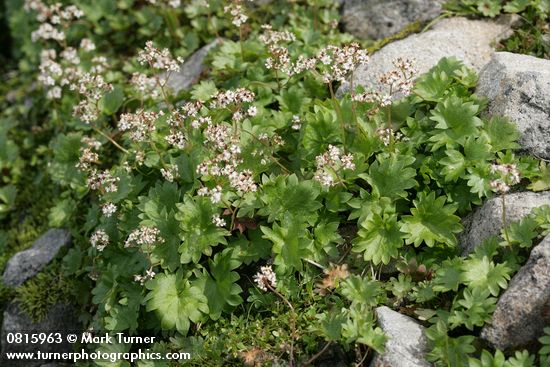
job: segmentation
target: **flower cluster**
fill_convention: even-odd
[[[293,115],[292,119],[292,123],[291,128],[294,130],[300,130],[302,123],[300,117],[297,115]]]
[[[73,114],[81,119],[84,123],[91,123],[97,120],[100,112],[98,106],[99,101],[105,93],[110,91],[113,89],[112,85],[104,80],[103,76],[97,73],[87,72],[80,75],[78,79],[70,85],[70,89],[77,91],[80,95],[84,97],[73,109]]]
[[[174,164],[172,164],[165,168],[161,168],[160,172],[166,181],[167,180],[169,182],[173,182],[175,178],[179,175],[178,166]]]
[[[84,14],[78,7],[71,5],[63,8],[61,3],[57,3],[48,6],[39,0],[26,0],[24,4],[24,9],[27,11],[33,11],[37,13],[36,18],[38,22],[42,23],[37,30],[32,32],[31,37],[34,43],[40,39],[47,40],[51,39],[62,43],[66,38],[64,31],[59,29],[58,26],[65,26],[72,21],[81,18]]]
[[[134,275],[134,280],[135,282],[139,282],[142,286],[143,285],[148,281],[154,278],[156,274],[153,270],[153,268],[151,267],[145,271],[145,274],[143,275],[138,274]]]
[[[395,92],[405,96],[411,93],[413,86],[413,79],[417,72],[412,60],[398,58],[392,62],[395,68],[387,73],[382,75],[379,79],[380,83],[388,87],[389,91],[389,95],[393,95]]]
[[[119,131],[129,131],[129,135],[130,139],[136,142],[142,142],[147,140],[150,136],[150,134],[156,130],[155,121],[163,114],[162,112],[146,111],[142,109],[138,109],[135,113],[128,113],[120,115],[120,120],[118,124]]]
[[[107,203],[102,206],[102,212],[105,217],[111,217],[117,210],[117,206],[114,204],[110,202],[108,203]]]
[[[286,31],[274,31],[271,25],[263,25],[262,28],[264,32],[259,38],[262,43],[263,41],[272,57],[267,58],[265,64],[266,68],[269,69],[279,70],[289,75],[294,74],[294,67],[290,59],[290,55],[288,49],[280,44],[282,43],[294,41],[296,39],[293,33]]]
[[[242,163],[240,156],[241,150],[238,138],[231,134],[231,127],[224,124],[217,125],[209,124],[203,132],[205,138],[205,142],[213,147],[218,153],[214,158],[203,161],[197,168],[197,173],[217,177],[226,177],[232,187],[236,189],[239,193],[243,193],[256,191],[257,187],[252,177],[251,171],[247,170],[238,171],[238,165]]]
[[[316,157],[316,163],[317,169],[314,175],[314,179],[319,182],[324,186],[328,187],[336,185],[335,179],[338,175],[338,172],[343,169],[352,170],[356,169],[353,160],[353,155],[351,154],[343,155],[340,148],[329,144],[328,151]]]
[[[368,53],[357,44],[354,43],[342,48],[331,45],[326,47],[320,51],[316,57],[318,61],[318,69],[324,83],[330,83],[334,81],[344,82],[349,74],[354,71],[357,66],[368,63],[369,59]]]
[[[144,49],[138,53],[138,61],[143,65],[147,64],[153,69],[169,72],[176,72],[180,71],[180,65],[185,61],[180,57],[174,59],[170,52],[167,48],[162,49],[162,50],[155,47],[152,41],[147,41]]]
[[[213,96],[213,100],[210,106],[212,108],[226,108],[229,106],[234,104],[239,105],[243,103],[249,103],[254,101],[255,95],[253,92],[245,88],[240,88],[233,90],[227,90],[224,92],[219,91]]]
[[[155,244],[164,243],[164,239],[160,236],[160,232],[157,228],[153,227],[147,227],[143,226],[137,229],[136,229],[130,233],[125,243],[125,248],[136,246],[144,246],[150,247]]]
[[[109,237],[106,232],[102,229],[98,229],[91,235],[90,240],[91,245],[100,252],[102,252],[109,243]]]
[[[398,131],[396,132],[391,128],[381,128],[383,127],[376,129],[376,133],[382,141],[385,146],[386,146],[390,145],[391,141],[398,141],[403,139],[404,137],[402,133]]]
[[[196,191],[199,196],[209,196],[210,199],[213,204],[217,204],[217,203],[221,202],[222,196],[222,187],[218,185],[210,190],[208,187],[202,187]]]
[[[45,49],[41,51],[38,81],[48,90],[47,97],[51,99],[57,99],[61,98],[63,87],[70,85],[72,89],[80,89],[72,84],[77,83],[88,82],[89,76],[86,76],[83,70],[79,67],[81,61],[76,49],[72,47],[67,47],[59,54],[53,49]],[[96,67],[99,57],[92,59],[92,68]],[[88,49],[90,48],[91,41],[87,40],[89,42]]]
[[[91,166],[99,162],[99,154],[94,150],[98,150],[101,146],[101,143],[95,139],[87,137],[83,137],[82,141],[84,145],[80,150],[79,162],[75,165],[78,169],[82,171],[86,171],[90,170]]]
[[[275,288],[277,280],[276,279],[276,275],[273,271],[271,266],[262,266],[257,274],[255,274],[253,278],[256,283],[261,290],[266,291],[268,290],[268,287]]]
[[[248,20],[248,16],[245,14],[244,9],[242,5],[238,3],[233,3],[224,7],[224,12],[230,14],[232,17],[232,24],[236,26],[236,27],[240,27]]]
[[[495,192],[505,193],[509,191],[511,186],[519,183],[521,178],[520,179],[520,174],[515,164],[493,164],[491,167],[491,173],[500,177],[490,181],[490,186]]]
[[[223,227],[226,225],[226,221],[217,214],[214,214],[212,218],[212,223],[218,227]]]
[[[417,72],[412,61],[407,59],[398,58],[392,62],[396,68],[382,75],[379,79],[379,81],[384,88],[378,88],[378,90],[372,90],[352,96],[354,101],[361,102],[373,103],[381,107],[391,106],[394,96],[398,96],[402,97],[411,94],[413,87],[413,81]],[[374,114],[378,112],[380,108],[376,107],[369,111],[370,114]]]
[[[147,0],[147,2],[153,5],[157,5],[163,7],[161,6],[166,6],[166,5],[175,9],[180,7],[181,5],[181,0]]]
[[[150,77],[142,73],[136,72],[132,74],[132,77],[129,83],[144,97],[146,96],[155,99],[161,96],[161,89],[157,87],[159,86],[159,81],[158,76]]]
[[[95,169],[92,169],[87,181],[87,185],[90,189],[94,190],[98,190],[106,192],[115,192],[119,189],[117,183],[121,179],[117,177],[113,177],[109,171],[103,171],[99,172]]]
[[[255,95],[253,92],[245,88],[240,88],[233,90],[228,90],[224,92],[219,92],[214,95],[209,108],[218,109],[230,108],[233,113],[232,118],[234,122],[240,122],[247,116],[252,117],[257,114],[257,109],[254,105],[244,109],[243,103],[250,103],[254,101]]]

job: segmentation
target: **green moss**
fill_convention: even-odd
[[[14,293],[16,301],[19,302],[21,310],[31,317],[34,321],[38,322],[45,317],[50,307],[58,303],[65,303],[70,301],[74,284],[68,279],[63,276],[57,263],[54,263],[45,270],[15,289]]]
[[[424,23],[422,22],[413,22],[405,27],[399,32],[395,34],[374,42],[373,44],[368,46],[367,49],[369,52],[371,54],[379,50],[386,45],[392,42],[403,39],[412,34],[417,33],[421,31]]]

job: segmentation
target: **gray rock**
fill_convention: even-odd
[[[534,341],[543,334],[543,329],[546,324],[543,317],[543,312],[550,297],[550,236],[547,236],[540,244],[533,248],[528,261],[511,280],[508,288],[499,299],[490,325],[486,325],[482,330],[481,337],[495,347],[503,350],[523,346]]]
[[[442,8],[443,0],[345,0],[343,5],[342,18],[345,30],[359,38],[381,39],[396,34],[410,24],[419,21],[421,22],[430,20],[437,17],[440,13]]]
[[[370,366],[373,367],[428,367],[432,365],[425,359],[425,355],[428,351],[428,342],[425,333],[425,328],[419,324],[413,319],[392,310],[385,306],[376,308],[376,312],[378,319],[378,324],[389,338],[385,346],[385,351],[383,355],[375,354]]]
[[[168,75],[167,84],[174,92],[176,94],[183,90],[188,90],[199,78],[204,71],[206,67],[204,64],[204,60],[210,51],[221,43],[222,39],[217,39],[212,42],[204,46],[191,55],[184,63],[181,67],[179,72],[175,72],[168,74],[164,74],[164,78]]]
[[[51,229],[35,241],[32,247],[16,254],[8,261],[3,276],[3,281],[5,285],[13,287],[20,285],[39,272],[57,255],[61,248],[71,243],[71,235],[67,230],[61,229]]]
[[[459,245],[463,251],[463,255],[467,255],[473,251],[477,245],[493,235],[499,235],[503,227],[502,214],[502,201],[501,197],[495,197],[488,200],[480,207],[465,217],[462,222],[464,229],[458,237]],[[517,221],[529,214],[532,209],[545,205],[550,205],[550,191],[545,191],[541,192],[519,192],[507,194],[505,198],[506,214],[506,218],[508,225],[512,222]]]
[[[399,57],[413,59],[420,75],[428,71],[439,62],[441,58],[454,56],[463,61],[465,65],[478,71],[489,62],[494,51],[492,44],[501,39],[506,38],[512,33],[512,25],[517,18],[505,16],[498,19],[498,21],[470,20],[460,17],[445,19],[439,22],[431,29],[423,33],[411,35],[404,39],[393,42],[385,46],[372,55],[368,64],[359,66],[354,73],[354,85],[362,85],[368,89],[380,86],[379,77],[394,68],[392,61]],[[344,83],[338,91],[340,95],[349,89],[349,83]]]
[[[44,319],[40,322],[36,323],[31,320],[27,315],[21,312],[17,303],[10,303],[4,311],[1,333],[2,346],[1,350],[2,354],[2,358],[6,358],[6,353],[35,353],[39,351],[44,353],[51,352],[63,353],[72,351],[72,345],[65,341],[67,333],[74,333],[80,335],[82,331],[82,327],[78,321],[76,310],[71,306],[61,304],[57,304],[51,307]],[[9,333],[23,333],[29,335],[43,333],[60,333],[62,343],[46,343],[42,344],[24,343],[7,343],[7,337]],[[12,361],[0,360],[0,365],[18,366],[27,367],[34,367],[43,365],[46,361],[34,360],[20,360],[19,363]]]
[[[519,144],[531,154],[548,159],[550,158],[550,60],[541,59],[531,56],[514,54],[506,52],[500,52],[494,54],[491,60],[481,71],[477,91],[479,95],[488,97],[489,101],[487,113],[491,114],[507,116],[515,123],[522,135]]]

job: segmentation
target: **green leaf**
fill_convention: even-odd
[[[470,188],[470,192],[477,194],[479,198],[488,196],[491,191],[489,186],[490,168],[489,164],[480,166],[473,167],[469,169],[470,173],[465,176],[466,181],[467,179],[467,184]]]
[[[314,242],[305,224],[290,217],[286,217],[281,226],[276,223],[273,224],[273,228],[262,226],[261,229],[265,238],[273,242],[273,246],[272,250],[275,255],[274,264],[278,265],[282,273],[288,273],[295,270],[302,270],[302,259],[308,258],[312,252],[311,250]]]
[[[414,202],[415,208],[411,208],[412,215],[403,216],[401,230],[407,234],[405,237],[407,243],[418,246],[423,242],[432,247],[436,242],[440,242],[449,246],[456,246],[456,240],[455,234],[462,230],[459,217],[453,214],[456,210],[457,206],[456,204],[445,205],[446,199],[444,196],[436,197],[434,192],[427,194],[422,192]]]
[[[212,96],[216,94],[218,90],[214,82],[210,80],[202,81],[194,86],[191,91],[191,95],[194,100],[204,102],[210,100]]]
[[[348,342],[354,341],[368,346],[379,353],[383,353],[385,344],[388,338],[385,335],[383,331],[379,327],[375,327],[374,312],[370,311],[367,307],[362,307],[360,306],[351,308],[347,322],[343,326],[342,334],[346,338]]]
[[[312,158],[320,154],[327,149],[329,144],[335,145],[342,141],[342,133],[334,110],[323,106],[315,105],[314,108],[314,113],[309,112],[306,116],[306,122],[304,129],[304,134],[302,140],[302,144],[305,149],[304,155],[307,157]]]
[[[242,299],[239,294],[242,293],[242,288],[236,283],[240,278],[237,272],[233,271],[239,267],[241,263],[234,255],[233,251],[229,249],[215,255],[214,258],[209,260],[210,275],[205,270],[197,283],[202,289],[208,301],[209,316],[213,320],[218,320],[224,310],[229,312],[234,307],[242,303]]]
[[[126,330],[133,332],[138,328],[138,321],[140,306],[142,298],[142,287],[138,284],[132,284],[128,285],[124,285],[123,289],[120,293],[120,298],[115,306],[109,310],[108,314],[105,318],[105,328],[110,331],[119,332]]]
[[[317,199],[320,193],[318,186],[313,180],[299,180],[295,174],[288,176],[279,176],[274,179],[265,179],[262,188],[260,199],[264,202],[264,206],[257,211],[259,215],[267,216],[268,222],[272,222],[276,220],[281,221],[289,215],[300,221],[305,221],[314,224],[318,216],[317,210],[323,205]]]
[[[326,340],[331,341],[337,341],[341,339],[342,335],[342,326],[346,320],[345,315],[340,312],[328,311],[328,312],[316,315],[318,322],[318,326],[320,333],[324,336]]]
[[[473,288],[488,289],[493,296],[498,296],[501,289],[506,289],[508,284],[512,270],[504,263],[496,265],[486,257],[480,259],[476,258],[470,258],[463,262],[463,275],[464,283]]]
[[[344,242],[341,236],[338,232],[339,222],[330,222],[322,221],[315,226],[314,231],[315,251],[313,260],[322,262],[326,262],[327,256],[333,258],[338,257],[338,252],[336,245]]]
[[[450,93],[450,87],[453,81],[452,76],[463,68],[463,63],[454,57],[449,58],[444,58],[439,61],[438,64],[431,69],[425,74],[419,77],[415,84],[414,92],[424,100],[428,101],[437,102],[443,99],[446,95]]]
[[[405,190],[415,187],[418,183],[413,179],[416,175],[416,169],[409,167],[414,163],[415,158],[411,156],[401,155],[392,155],[388,158],[383,158],[379,157],[369,168],[369,174],[360,174],[359,177],[364,178],[372,187],[374,197],[388,197],[394,199],[401,198],[406,198],[408,194]]]
[[[370,307],[374,307],[384,300],[384,292],[381,287],[381,283],[355,275],[351,275],[342,283],[341,292],[353,305],[365,305]]]
[[[434,277],[433,282],[434,283],[433,290],[441,292],[454,291],[454,292],[458,291],[459,285],[463,282],[462,269],[462,265],[463,261],[462,258],[456,257],[451,259],[445,260],[437,270]]]
[[[239,234],[236,239],[232,238],[228,245],[234,252],[236,257],[241,260],[244,264],[248,265],[259,260],[268,258],[271,253],[272,246],[271,242],[263,238],[261,230],[253,230],[247,229],[247,237]]]
[[[116,113],[121,106],[124,101],[124,94],[122,88],[116,86],[110,91],[104,95],[100,101],[100,105],[103,113],[108,115],[112,115]]]
[[[464,147],[464,153],[469,165],[483,164],[487,161],[494,159],[494,157],[491,153],[491,147],[488,142],[486,137],[482,135],[483,136],[477,137],[468,137],[465,142]]]
[[[479,111],[479,106],[471,102],[465,102],[460,98],[456,96],[451,96],[439,103],[434,110],[432,110],[430,119],[436,122],[435,128],[433,135],[430,139],[434,144],[432,152],[442,146],[452,147],[457,145],[455,144],[464,145],[468,137],[475,136],[479,133],[479,128],[484,123],[476,116]]]
[[[483,15],[484,16],[493,18],[494,17],[500,14],[501,9],[500,1],[494,0],[480,0],[477,8]]]
[[[446,366],[463,366],[464,362],[468,360],[469,354],[474,352],[475,348],[472,344],[476,337],[469,335],[461,336],[457,338],[452,338],[447,335],[448,329],[444,321],[439,319],[436,324],[426,330],[426,335],[431,342],[431,350],[427,355],[427,359],[430,361],[446,361]]]
[[[175,329],[184,335],[188,332],[191,322],[198,322],[203,318],[203,314],[208,314],[209,310],[208,308],[207,299],[197,286],[192,286],[188,280],[183,278],[182,274],[179,272],[175,274],[159,274],[152,280],[145,284],[150,291],[145,298],[147,311],[155,311],[159,317],[162,329]]]
[[[468,367],[505,367],[505,357],[503,353],[499,350],[496,351],[494,356],[490,354],[487,350],[483,350],[479,360],[470,357],[468,360]]]
[[[298,85],[294,85],[289,88],[282,89],[280,96],[276,97],[280,104],[282,110],[287,110],[291,112],[296,115],[300,113],[302,109],[306,107],[311,100],[311,99],[306,97],[304,89]]]
[[[445,151],[447,156],[439,161],[444,167],[441,172],[445,177],[445,182],[455,182],[464,173],[466,166],[466,161],[464,156],[458,151],[453,149],[449,149]]]
[[[375,213],[369,218],[361,223],[361,228],[358,233],[358,237],[353,242],[353,252],[363,252],[364,260],[371,261],[376,265],[381,263],[388,264],[392,258],[398,258],[398,251],[404,244],[403,239],[404,235],[399,228],[397,215],[390,213],[383,213],[382,215]]]
[[[491,316],[496,306],[497,298],[491,297],[489,292],[487,289],[477,288],[472,289],[466,288],[463,293],[463,298],[456,300],[453,304],[453,310],[448,320],[450,325],[454,328],[463,325],[469,330],[473,330],[476,326],[480,327],[491,320]]]
[[[52,141],[52,146],[54,153],[54,159],[49,168],[49,170],[54,180],[62,184],[70,185],[76,187],[85,184],[85,174],[77,169],[76,165],[79,161],[82,136],[82,133],[70,133],[66,135],[62,134],[57,135],[56,139]]]
[[[528,351],[524,350],[525,351],[516,351],[514,355],[515,356],[510,357],[505,366],[508,367],[535,367],[535,357],[534,355],[530,355]],[[543,366],[542,362],[539,366]]]
[[[537,192],[540,191],[544,191],[550,189],[550,166],[546,162],[540,161],[540,169],[537,175],[537,178],[532,180],[531,184],[527,187],[530,189]]]
[[[50,212],[48,216],[48,221],[50,226],[55,227],[61,227],[68,223],[73,214],[76,209],[76,203],[72,198],[68,198],[58,202],[54,207],[50,209]]]
[[[531,248],[533,241],[538,235],[536,230],[539,226],[536,220],[530,216],[526,216],[519,221],[511,223],[508,228],[501,231],[501,236],[504,240],[500,244],[504,246],[512,245],[516,245],[522,248]],[[510,243],[507,243],[509,239]]]
[[[203,254],[209,256],[212,254],[212,248],[220,244],[227,244],[225,237],[230,234],[226,229],[218,227],[212,222],[213,215],[219,213],[213,206],[209,198],[205,197],[194,197],[186,196],[183,203],[177,204],[178,212],[175,217],[180,223],[181,232],[180,237],[183,241],[179,248],[181,255],[180,261],[185,264],[191,262],[198,263]]]
[[[7,185],[0,188],[0,219],[2,219],[6,216],[8,212],[12,210],[15,204],[16,194],[17,194],[17,190],[16,186],[12,185]]]
[[[539,338],[538,340],[543,346],[539,351],[540,356],[541,355],[550,355],[550,327],[545,327],[543,330],[545,335],[544,336]]]
[[[508,149],[516,149],[520,147],[517,141],[520,137],[520,134],[515,124],[509,121],[507,117],[493,116],[485,124],[482,134],[486,135],[492,148],[492,152],[496,152]]]
[[[504,11],[510,13],[518,13],[522,12],[530,5],[531,1],[532,0],[512,0],[507,2],[504,6]]]

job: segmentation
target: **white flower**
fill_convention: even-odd
[[[105,217],[111,217],[117,210],[117,209],[116,205],[110,202],[102,206],[102,212]]]
[[[162,49],[158,49],[154,46],[152,41],[147,41],[144,50],[141,50],[138,54],[138,60],[142,65],[147,64],[152,68],[159,70],[168,71],[179,72],[180,66],[184,61],[181,57],[174,59],[167,48]]]
[[[249,106],[248,112],[247,110],[248,115],[252,117],[257,115],[257,108],[255,106],[251,106],[250,108]]]
[[[153,270],[152,267],[148,269],[147,269],[144,275],[142,275],[138,274],[134,275],[134,281],[138,282],[142,285],[148,281],[154,278],[156,274]]]
[[[257,274],[253,278],[256,283],[261,290],[267,291],[268,287],[269,286],[275,289],[277,280],[276,279],[276,275],[273,271],[271,266],[262,266]]]
[[[297,115],[293,115],[292,120],[292,124],[291,128],[294,130],[300,130],[301,126],[301,120],[299,116]]]
[[[164,239],[160,236],[160,232],[157,228],[153,227],[147,227],[143,226],[131,232],[127,239],[125,243],[125,247],[131,247],[135,245],[145,245],[150,246],[157,243],[164,243]]]
[[[217,214],[214,214],[212,218],[212,223],[216,225],[218,227],[223,227],[226,225],[226,221]]]
[[[109,243],[109,237],[104,230],[100,229],[99,229],[94,232],[90,238],[90,243],[93,245],[91,246],[95,248],[100,252],[102,252]]]
[[[173,164],[164,169],[163,167],[160,171],[163,177],[169,182],[173,182],[176,177],[179,175],[178,166],[174,164]]]

